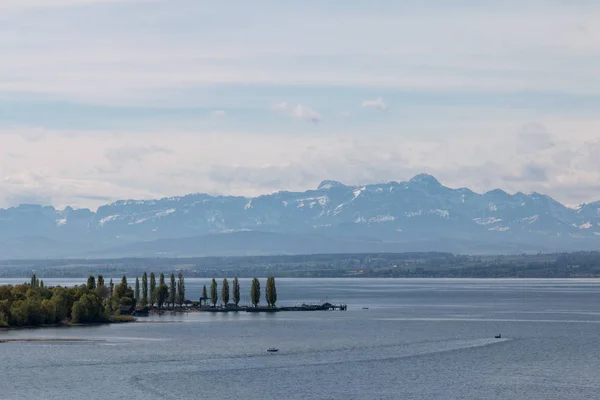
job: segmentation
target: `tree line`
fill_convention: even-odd
[[[182,272],[179,272],[176,280],[175,274],[171,273],[168,286],[163,273],[160,274],[158,283],[157,285],[156,276],[153,272],[148,276],[147,272],[144,272],[141,279],[141,284],[139,277],[136,277],[135,283],[134,296],[137,305],[144,307],[156,307],[160,309],[167,307],[173,308],[177,305],[182,306],[186,302],[185,291],[185,279]]]
[[[211,304],[214,308],[219,301],[217,281],[213,278],[210,285],[210,295],[209,297],[206,285],[203,286],[200,302],[205,304],[209,299]],[[267,278],[265,299],[269,307],[275,307],[277,300],[277,293],[276,289],[275,278],[272,276]],[[261,290],[259,278],[254,277],[251,282],[250,293],[250,302],[255,308],[260,304]],[[224,277],[221,287],[221,294],[220,298],[223,305],[228,306],[230,299],[230,288],[228,279]],[[233,281],[232,295],[231,299],[235,307],[238,307],[241,299],[240,294],[240,287],[238,278],[236,277]]]

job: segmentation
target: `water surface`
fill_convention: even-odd
[[[260,314],[235,313],[221,314],[192,313],[139,319],[141,323],[69,328],[54,328],[0,332],[0,338],[81,338],[99,340],[88,342],[20,342],[0,343],[0,391],[2,399],[105,399],[115,395],[130,399],[226,399],[231,398],[260,399],[592,399],[600,392],[600,347],[597,342],[600,331],[600,280],[368,279],[278,279],[279,302],[283,305],[324,300],[348,303],[348,311]],[[186,279],[187,298],[197,299],[208,280]],[[46,279],[46,284],[76,284],[84,280]],[[241,280],[243,292],[249,290],[249,280]],[[266,353],[268,347],[280,348],[279,354]],[[0,284],[24,281],[3,279]],[[502,340],[493,338],[502,332]]]

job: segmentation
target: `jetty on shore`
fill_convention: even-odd
[[[347,311],[347,304],[333,304],[326,302],[327,303],[315,304],[302,304],[294,306],[273,307],[263,306],[236,306],[233,304],[229,304],[225,306],[210,306],[192,305],[186,307],[168,310],[161,310],[160,313],[177,312],[207,312],[218,313],[237,312],[260,313],[291,312],[295,311],[299,312],[306,311]],[[146,316],[150,313],[146,312],[147,313],[139,313],[135,316]]]
[[[330,303],[325,303],[321,304],[304,304],[296,306],[288,307],[246,307],[245,312],[272,312],[295,311],[334,311],[332,310],[346,311],[348,305],[344,304],[335,305]]]

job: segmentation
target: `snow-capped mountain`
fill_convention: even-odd
[[[453,189],[443,186],[433,176],[421,174],[406,182],[392,182],[358,186],[348,186],[336,181],[323,181],[316,189],[303,192],[280,192],[253,198],[197,194],[144,201],[132,200],[120,201],[100,207],[96,213],[86,209],[71,209],[57,210],[50,206],[26,205],[0,210],[0,258],[54,256],[78,256],[86,254],[135,255],[204,255],[207,251],[198,246],[196,251],[189,238],[218,234],[223,241],[231,242],[231,250],[225,245],[223,253],[236,254],[236,237],[246,241],[253,232],[269,233],[268,240],[272,242],[277,234],[286,235],[290,244],[295,234],[299,238],[325,238],[348,245],[331,245],[339,251],[358,247],[366,251],[404,251],[413,248],[462,252],[494,253],[596,249],[600,246],[600,202],[587,204],[571,209],[542,194],[510,194],[498,189],[479,194],[465,188]],[[285,247],[285,252],[308,253],[326,248],[311,249],[310,241],[297,240],[305,245]],[[155,241],[155,247],[146,243],[143,251],[129,251],[127,246],[140,247],[134,243]],[[186,238],[187,250],[171,250],[180,238]],[[262,253],[261,246],[257,244],[256,253]],[[269,248],[268,252],[278,252],[277,248]],[[171,245],[164,246],[166,238]],[[248,232],[241,235],[234,232]]]

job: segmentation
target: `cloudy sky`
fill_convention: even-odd
[[[100,204],[123,198],[152,198],[197,192],[254,195],[281,190],[303,190],[316,187],[321,180],[332,179],[352,184],[405,180],[422,171],[435,175],[445,185],[483,191],[499,187],[511,192],[543,192],[569,205],[600,199],[600,2],[594,0],[418,0],[270,1],[130,0],[0,0],[0,208],[26,202],[96,208]]]

